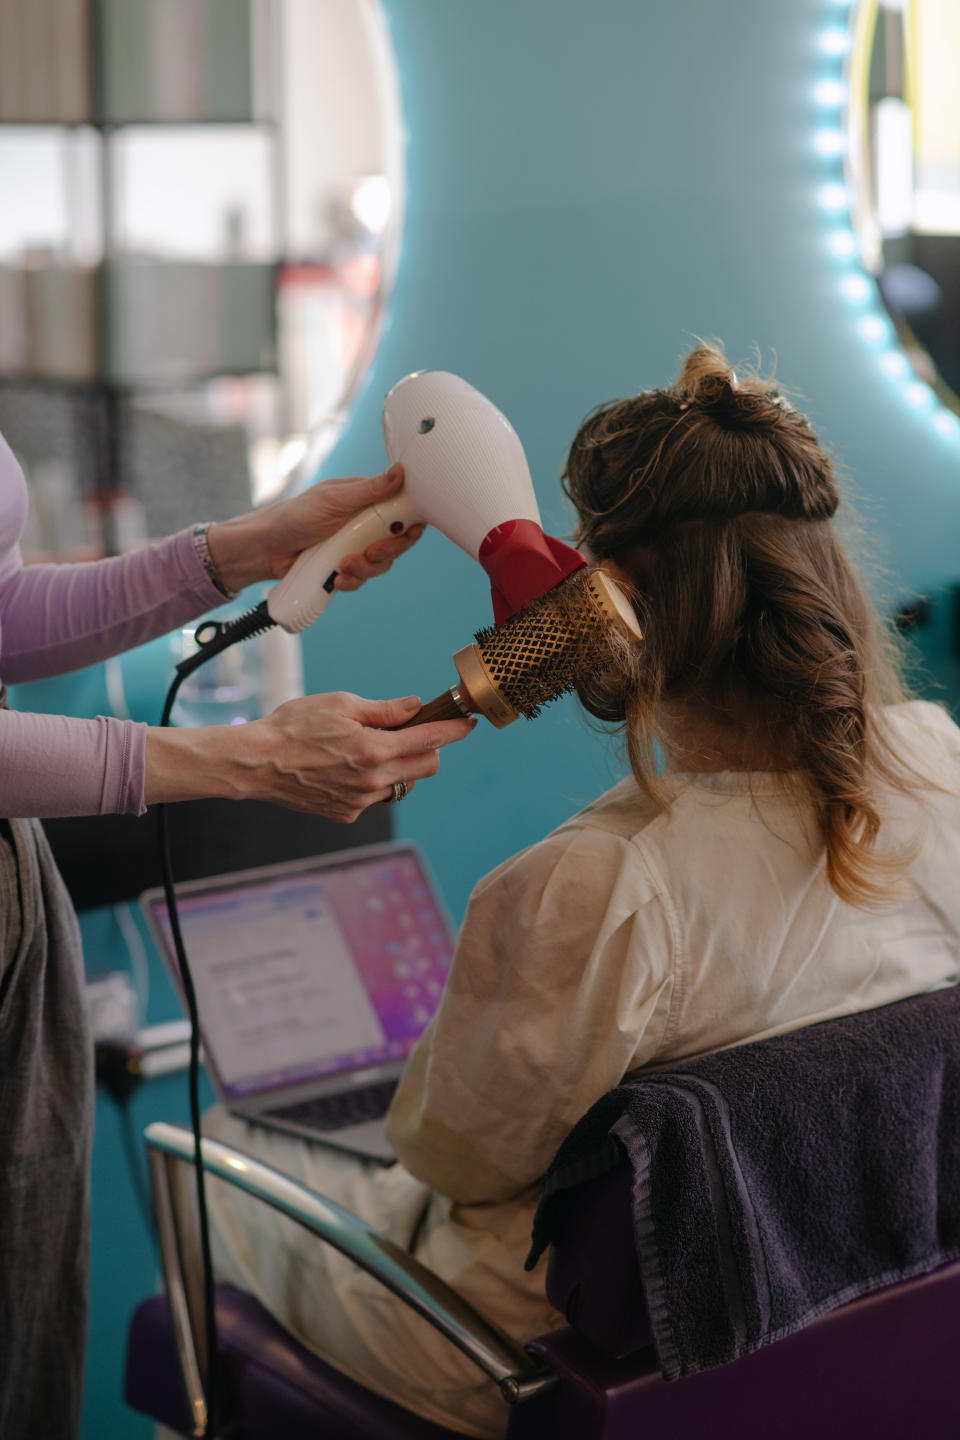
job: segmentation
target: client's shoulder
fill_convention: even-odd
[[[579,831],[604,833],[630,841],[662,813],[655,802],[641,790],[631,774],[561,824],[547,839],[557,836],[567,836]]]
[[[474,900],[494,888],[534,892],[548,883],[552,890],[568,885],[572,895],[584,895],[598,879],[609,885],[615,876],[629,870],[633,884],[654,892],[657,888],[647,874],[633,840],[658,813],[655,805],[644,797],[631,777],[602,795],[538,841],[508,858],[482,879],[474,890]]]
[[[882,716],[888,739],[906,764],[919,769],[935,780],[944,778],[936,772],[942,769],[954,771],[960,762],[960,729],[943,706],[934,702],[916,700],[885,707]]]

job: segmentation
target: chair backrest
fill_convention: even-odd
[[[609,1355],[620,1359],[653,1344],[644,1298],[642,1280],[634,1244],[630,1194],[631,1176],[625,1163],[596,1178],[585,1182],[577,1188],[560,1236],[551,1247],[546,1278],[547,1297],[576,1331]]]
[[[960,1093],[960,989],[952,987],[682,1062],[675,1067],[629,1078],[597,1102],[568,1136],[551,1165],[535,1227],[537,1247],[552,1242],[547,1294],[572,1325],[612,1356],[629,1355],[650,1341],[637,1260],[639,1254],[665,1374],[673,1378],[728,1361],[809,1323],[809,1318],[852,1297],[932,1269],[960,1253]]]

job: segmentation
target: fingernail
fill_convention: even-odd
[[[417,696],[410,696],[404,698],[401,703],[404,709],[411,711],[419,709],[421,705],[421,699]]]

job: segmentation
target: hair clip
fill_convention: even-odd
[[[728,381],[729,387],[732,391],[737,392],[739,389],[739,382],[735,371],[731,371]]]

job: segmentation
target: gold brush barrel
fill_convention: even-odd
[[[600,569],[581,571],[498,627],[478,632],[476,641],[453,656],[460,683],[424,707],[407,725],[468,714],[483,714],[496,728],[503,728],[521,715],[532,718],[538,715],[542,705],[573,689],[578,680],[610,664],[614,657],[613,638],[635,645],[643,638],[637,620],[624,591]]]

